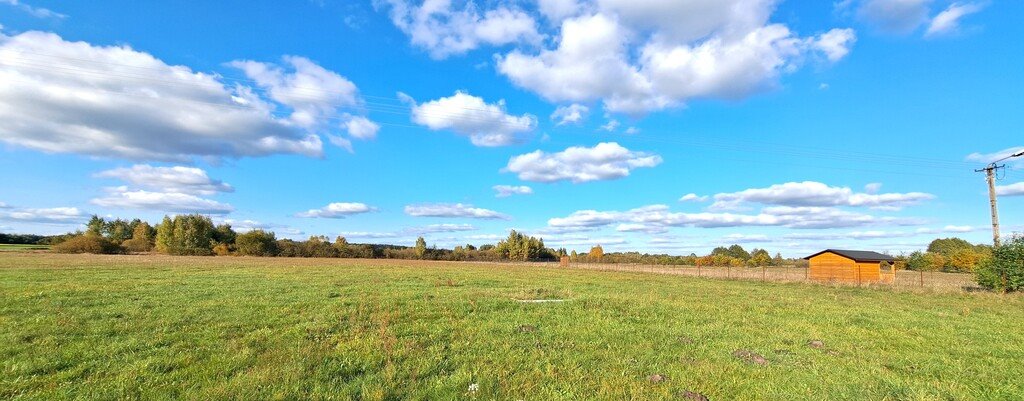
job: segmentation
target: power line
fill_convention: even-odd
[[[998,170],[1007,168],[1005,164],[998,163],[1014,158],[1024,156],[1024,151],[1021,151],[995,160],[984,168],[975,170],[975,172],[984,172],[986,175],[986,180],[988,185],[990,209],[992,222],[993,238],[993,243],[996,247],[1000,246],[1000,232],[997,201],[997,191],[995,185]]]

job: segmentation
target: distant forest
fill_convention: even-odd
[[[607,252],[597,243],[586,253],[546,247],[542,239],[511,231],[506,239],[479,247],[469,244],[446,249],[429,246],[421,236],[413,246],[351,243],[342,235],[332,239],[325,236],[312,236],[304,241],[276,238],[275,232],[260,230],[238,233],[228,224],[215,225],[209,217],[193,214],[189,215],[166,216],[155,226],[139,219],[128,220],[120,219],[109,220],[93,215],[83,231],[51,236],[0,233],[0,244],[49,244],[55,252],[112,254],[154,252],[175,255],[228,255],[282,257],[366,258],[465,261],[559,261],[563,256],[576,263],[632,263],[636,264],[735,267],[758,267],[792,265],[803,265],[807,262],[799,259],[786,259],[776,252],[773,257],[767,250],[755,248],[749,251],[737,244],[715,248],[710,254],[701,256],[694,254],[682,256],[633,252]],[[968,272],[991,255],[992,249],[985,245],[975,245],[958,238],[932,240],[926,251],[896,256],[898,269]]]

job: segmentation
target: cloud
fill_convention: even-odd
[[[849,187],[833,187],[820,182],[807,181],[803,182],[791,182],[773,185],[766,188],[754,188],[732,193],[722,193],[714,195],[715,202],[711,205],[710,210],[734,210],[742,208],[744,204],[749,203],[789,206],[842,206],[884,208],[888,210],[894,210],[923,201],[934,199],[934,195],[919,192],[903,193],[872,194],[866,193],[854,193]]]
[[[607,211],[585,210],[575,212],[566,217],[549,219],[548,224],[551,228],[584,230],[605,227],[614,224],[625,224],[630,231],[658,232],[657,228],[684,227],[714,228],[721,227],[772,226],[802,229],[838,228],[848,227],[871,226],[882,224],[905,225],[917,225],[922,223],[918,220],[887,217],[879,217],[827,207],[796,207],[782,206],[766,207],[756,214],[714,213],[707,212],[697,213],[671,212],[667,205],[650,205],[626,211]]]
[[[932,0],[864,0],[857,11],[857,16],[885,32],[900,34],[908,34],[927,22],[929,17],[929,6]]]
[[[374,139],[376,136],[380,129],[380,125],[372,121],[365,117],[359,116],[347,116],[347,120],[343,124],[343,126],[350,136],[357,139]]]
[[[850,49],[856,41],[856,35],[853,29],[833,29],[815,38],[813,42],[813,46],[822,52],[830,62],[835,62],[840,60],[849,54]]]
[[[311,209],[305,212],[298,213],[294,216],[305,218],[327,218],[338,219],[347,217],[353,215],[367,213],[376,211],[376,208],[367,205],[363,203],[356,203],[337,202],[329,204],[323,208],[315,209]]]
[[[548,19],[554,21],[560,21],[565,18],[576,15],[580,11],[581,6],[577,0],[538,0],[538,8],[540,13]]]
[[[508,197],[514,195],[529,195],[534,193],[531,187],[525,186],[497,185],[496,185],[491,188],[496,191],[496,197],[501,198]]]
[[[944,227],[939,229],[931,228],[921,228],[915,231],[918,234],[929,234],[952,233],[964,233],[982,230],[987,229],[984,227],[977,227],[966,225],[948,225]]]
[[[640,133],[641,131],[639,128],[630,126],[623,132],[627,135],[635,135]]]
[[[631,171],[637,168],[654,167],[662,163],[662,158],[657,155],[632,151],[613,142],[599,144],[591,148],[583,147],[570,147],[561,152],[549,154],[539,150],[529,153],[512,157],[503,171],[515,173],[523,181],[547,182],[568,181],[579,183],[602,180],[611,180],[629,176]]]
[[[683,196],[678,200],[681,202],[705,202],[710,198],[707,196],[700,196],[694,193],[690,193]]]
[[[543,48],[539,53],[517,49],[497,58],[497,69],[516,85],[535,92],[551,102],[583,102],[601,100],[607,111],[638,114],[679,106],[694,98],[740,99],[774,87],[781,74],[797,69],[805,55],[820,52],[833,62],[845,57],[856,36],[850,29],[835,29],[819,36],[802,38],[792,33],[785,25],[767,23],[776,2],[743,0],[708,2],[642,2],[615,0],[598,0],[596,6],[597,12],[573,17],[561,21],[556,48]]]
[[[925,33],[925,37],[931,37],[954,33],[959,29],[961,18],[980,11],[987,5],[983,3],[954,3],[934,17],[928,27]]]
[[[1006,185],[996,186],[996,191],[997,195],[1006,196],[1024,196],[1024,182],[1020,182],[1012,184]]]
[[[486,147],[505,146],[525,142],[525,134],[533,130],[537,123],[536,117],[529,114],[515,116],[506,113],[504,99],[495,104],[487,104],[483,99],[458,90],[454,95],[419,104],[405,94],[399,94],[402,99],[411,104],[412,121],[433,130],[449,130],[468,137],[474,145]]]
[[[263,156],[275,154],[296,154],[320,158],[322,154],[321,133],[330,133],[331,128],[327,121],[337,113],[330,107],[349,107],[357,103],[354,86],[349,81],[301,57],[284,57],[289,68],[249,61],[232,62],[258,83],[257,87],[225,82],[218,75],[193,71],[185,66],[167,64],[149,54],[124,46],[97,46],[84,42],[69,42],[52,33],[26,32],[13,36],[0,35],[0,59],[8,60],[0,68],[0,117],[0,141],[50,153],[75,153],[93,156],[138,160],[189,161],[196,157],[220,159]],[[280,110],[288,113],[285,117],[277,116]]]
[[[969,154],[965,159],[969,161],[977,162],[985,164],[993,163],[997,160],[1005,159],[1019,153],[1024,153],[1024,146],[1017,146],[1008,148],[992,153],[985,154],[977,152]],[[1004,162],[1016,168],[1024,167],[1024,156],[1007,160]]]
[[[460,203],[452,204],[430,204],[408,205],[404,208],[405,214],[415,217],[453,217],[483,219],[493,219],[510,220],[509,216],[495,211],[481,208],[477,208],[470,205]]]
[[[730,234],[720,238],[723,242],[740,244],[745,243],[758,243],[773,242],[777,240],[777,239],[766,236],[768,235],[758,234]]]
[[[614,119],[610,119],[605,124],[600,127],[600,129],[605,131],[612,132],[616,130],[620,126],[620,122],[618,120]]]
[[[783,24],[770,22],[779,0],[666,1],[662,0],[538,0],[536,8],[519,9],[516,2],[425,1],[418,6],[407,0],[377,0],[377,4],[389,10],[392,22],[409,36],[414,46],[426,49],[435,58],[444,58],[486,46],[503,47],[494,59],[498,71],[518,86],[534,92],[549,101],[558,103],[601,101],[606,111],[636,114],[682,106],[692,98],[740,99],[775,87],[783,74],[797,70],[810,55],[823,53],[828,60],[837,61],[847,54],[855,36],[851,29],[834,29],[818,36],[799,36]]]
[[[589,114],[589,107],[575,103],[567,106],[560,106],[554,111],[550,117],[552,121],[556,121],[558,126],[573,124],[580,124],[586,119]]]
[[[284,66],[269,63],[246,60],[231,61],[228,65],[240,70],[268,93],[271,99],[292,110],[288,118],[292,124],[313,132],[323,132],[333,120],[343,119],[342,127],[353,139],[374,139],[379,128],[377,124],[362,116],[354,116],[348,113],[341,113],[341,109],[359,107],[363,102],[354,83],[342,76],[326,69],[306,58],[295,56],[283,56]]]
[[[537,44],[544,38],[538,33],[536,21],[528,14],[520,10],[503,6],[490,10],[480,12],[473,2],[466,2],[461,9],[454,7],[451,1],[427,1],[417,6],[406,0],[377,0],[374,4],[380,8],[390,8],[390,18],[395,25],[409,36],[413,45],[427,50],[432,58],[441,59],[454,55],[462,54],[484,45],[500,46],[515,43]]]
[[[179,166],[167,167],[156,167],[145,164],[140,164],[130,167],[124,167],[98,172],[95,177],[117,179],[140,187],[168,192],[173,192],[197,195],[212,195],[219,192],[235,192],[233,187],[219,180],[211,179],[204,170],[199,168]]]
[[[868,231],[858,231],[843,233],[820,233],[788,234],[782,237],[785,239],[792,240],[838,241],[836,240],[865,240],[895,238],[911,237],[917,234],[912,232],[875,230]]]
[[[37,208],[15,208],[8,206],[3,207],[11,211],[0,211],[0,219],[11,221],[22,222],[52,224],[77,224],[84,223],[89,217],[77,208],[73,207]]]
[[[19,0],[0,0],[0,4],[6,4],[14,7],[37,18],[41,18],[64,19],[68,16],[45,8],[38,7],[34,7]]]
[[[448,233],[456,232],[474,231],[478,229],[475,226],[467,224],[434,224],[430,225],[417,227],[411,227],[404,230],[405,233],[414,234]]]
[[[92,199],[91,203],[102,207],[114,209],[137,209],[152,210],[179,213],[226,214],[234,210],[231,205],[185,193],[161,192],[154,192],[143,190],[130,191],[127,187],[122,186],[114,188],[108,188],[108,196]]]
[[[291,235],[301,235],[305,233],[297,228],[271,223],[264,223],[259,221],[247,219],[243,220],[225,219],[214,220],[219,223],[230,224],[233,230],[239,232],[248,232],[254,230],[275,231]]]

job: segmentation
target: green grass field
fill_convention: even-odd
[[[701,393],[713,400],[791,400],[796,399],[917,400],[1021,399],[1024,395],[1024,298],[1015,295],[940,293],[706,279],[665,275],[474,264],[265,258],[65,255],[4,253],[0,265],[0,399],[336,399],[391,400],[401,399],[562,400],[680,399],[685,390]],[[748,363],[732,355],[739,349],[761,354],[768,364]],[[533,299],[565,299],[561,302],[524,303]],[[808,346],[810,340],[822,340],[823,348]]]
[[[18,251],[16,252],[30,251],[47,250],[51,247],[48,245],[22,244],[0,244],[0,252],[7,251]]]

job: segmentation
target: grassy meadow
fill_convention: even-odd
[[[981,293],[949,293],[713,279],[667,275],[482,264],[375,260],[69,255],[6,252],[0,255],[0,399],[336,399],[340,400],[455,399],[505,400],[682,399],[688,390],[715,400],[793,400],[797,399],[918,400],[1022,399],[1024,390],[1024,297]],[[526,302],[522,300],[564,300],[560,302]]]
[[[0,244],[0,252],[9,251],[19,252],[30,251],[36,251],[47,250],[51,247],[48,245],[24,244]]]

